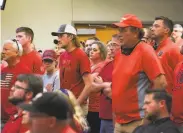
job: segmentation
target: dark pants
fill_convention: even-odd
[[[88,112],[87,119],[88,122],[90,127],[90,132],[88,133],[100,133],[100,125],[101,121],[99,117],[99,112]]]

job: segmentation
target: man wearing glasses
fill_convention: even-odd
[[[31,70],[22,62],[20,62],[20,57],[21,57],[23,52],[22,45],[15,40],[6,40],[4,43],[2,52],[3,60],[5,60],[7,62],[8,66],[4,67],[6,68],[1,69],[1,79],[0,83],[1,87],[1,120],[2,124],[6,122],[9,118],[9,117],[12,113],[16,112],[16,107],[15,109],[13,105],[8,102],[8,97],[10,92],[10,88],[11,88],[15,81],[17,76],[20,74],[24,74],[31,73]]]
[[[142,37],[143,37],[142,24],[141,20],[132,14],[125,14],[119,23],[115,23],[113,24],[119,28],[120,43],[121,45],[121,52],[116,54],[114,61],[114,66],[112,76],[112,108],[115,115],[115,126],[114,133],[120,133],[124,132],[127,133],[131,133],[142,121],[144,117],[143,102],[145,95],[145,90],[152,87],[157,88],[164,88],[166,85],[166,81],[162,67],[152,47],[141,41]]]
[[[30,74],[23,74],[18,76],[16,81],[14,85],[11,88],[10,96],[8,98],[10,103],[14,104],[12,105],[17,105],[21,103],[29,103],[38,93],[42,93],[43,91],[43,83],[41,77]],[[27,131],[28,129],[27,124],[29,124],[29,120],[27,119],[25,119],[26,113],[27,112],[23,112],[20,108],[17,107],[18,112],[13,112],[15,113],[11,115],[10,118],[4,126],[2,133],[23,133]],[[23,125],[24,124],[26,125]]]

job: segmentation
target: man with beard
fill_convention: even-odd
[[[9,99],[9,103],[10,101],[13,105],[17,105],[21,103],[28,103],[39,93],[43,92],[43,83],[41,77],[29,74],[23,74],[18,76],[16,81],[12,88],[11,89],[10,95],[8,99]],[[28,130],[25,125],[22,124],[22,122],[23,114],[21,109],[17,107],[18,112],[15,112],[17,113],[11,115],[10,118],[5,125],[2,131],[2,133],[23,133]]]
[[[170,95],[164,90],[160,90],[148,89],[150,90],[146,90],[146,94],[145,96],[143,109],[145,110],[146,119],[148,119],[151,123],[140,126],[136,128],[133,132],[134,133],[179,133],[179,131],[172,121],[170,119],[169,115],[171,108],[172,103],[172,99]]]
[[[59,67],[60,69],[60,87],[63,88],[67,89],[72,91],[75,96],[76,96],[77,100],[86,114],[87,114],[87,98],[90,92],[89,90],[91,86],[92,80],[91,74],[90,73],[91,71],[90,66],[90,62],[86,54],[79,48],[80,44],[77,38],[77,36],[76,29],[72,26],[68,24],[65,24],[61,25],[57,32],[52,32],[52,35],[58,37],[58,43],[61,47],[65,49],[66,51],[60,55]]]

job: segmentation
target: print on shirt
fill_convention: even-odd
[[[183,70],[180,70],[176,76],[176,78],[177,82],[176,80],[177,84],[173,89],[173,91],[174,91],[178,90],[182,88],[181,86],[183,83]]]
[[[1,88],[10,88],[11,87],[11,83],[14,76],[12,73],[1,73],[1,79],[0,84]]]
[[[160,51],[158,54],[158,56],[162,56],[163,52],[164,51]]]

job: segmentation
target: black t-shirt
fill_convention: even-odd
[[[134,133],[180,133],[175,124],[171,121],[169,117],[165,117],[167,118],[163,118],[155,121],[147,125],[143,125],[136,128],[133,132]]]

